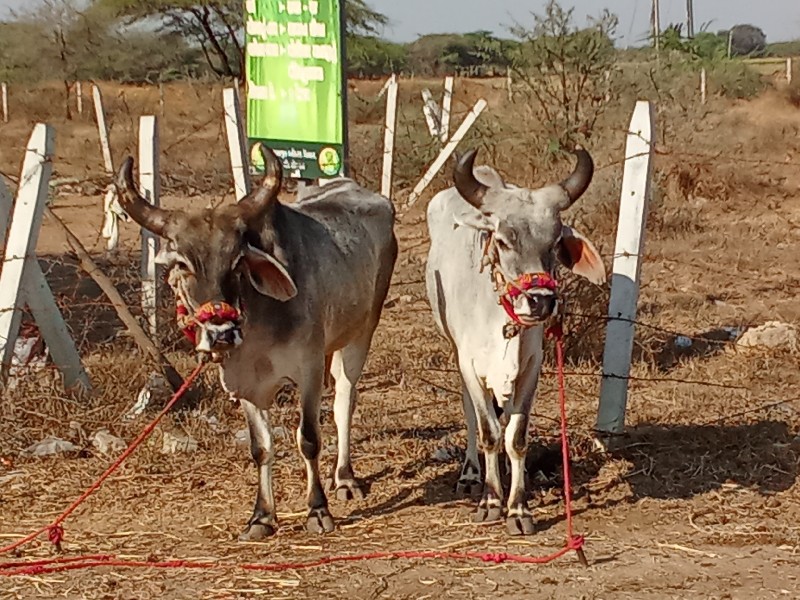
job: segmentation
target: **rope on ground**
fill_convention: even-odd
[[[502,553],[423,551],[391,551],[346,555],[335,555],[302,562],[252,563],[239,563],[216,561],[172,560],[168,561],[124,560],[112,555],[92,555],[0,563],[0,577],[29,576],[97,568],[138,568],[155,569],[236,570],[270,572],[312,569],[328,565],[381,560],[432,560],[477,561],[496,564],[547,564],[574,550],[583,566],[588,565],[583,549],[585,538],[574,534],[565,382],[564,373],[563,328],[560,324],[548,329],[547,337],[555,340],[560,411],[566,532],[566,543],[562,548],[551,554],[539,557]],[[50,524],[10,545],[0,549],[0,554],[7,553],[29,543],[45,532],[60,552],[64,533],[62,522],[113,473],[152,432],[158,423],[183,395],[202,370],[204,363],[200,363],[153,421],[140,434],[123,454],[76,500]]]
[[[573,550],[580,551],[576,541],[550,555],[538,557],[501,553],[418,551],[392,551],[323,557],[318,559],[302,562],[258,563],[238,563],[186,560],[152,561],[121,560],[109,555],[86,556],[63,559],[42,560],[29,563],[0,563],[0,576],[28,576],[105,567],[124,568],[209,570],[236,570],[270,572],[277,572],[293,570],[307,570],[329,565],[381,560],[433,560],[478,561],[495,564],[513,563],[520,564],[545,564],[553,561]],[[577,539],[582,545],[582,538]]]
[[[48,533],[48,538],[56,547],[60,551],[61,542],[64,537],[64,531],[62,523],[92,494],[99,489],[108,477],[115,472],[130,455],[145,441],[163,418],[186,392],[202,370],[206,363],[200,362],[183,384],[175,393],[164,408],[119,457],[106,470],[97,480],[51,523],[10,545],[0,548],[0,554],[5,554],[17,549],[29,543],[44,533]]]

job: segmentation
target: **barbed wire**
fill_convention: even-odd
[[[703,423],[702,426],[709,426],[716,425],[728,420],[737,419],[767,410],[800,401],[800,397],[794,397],[792,398],[772,402],[768,402],[747,410],[741,411],[727,415],[721,415],[717,418]],[[798,409],[793,409],[799,413]]]
[[[565,370],[563,374],[567,377],[576,377],[602,379],[609,379],[626,381],[656,383],[675,383],[701,387],[733,390],[740,391],[752,391],[753,387],[733,384],[716,383],[702,380],[673,377],[650,377],[631,375],[624,376],[606,373],[601,370],[593,371],[575,371]],[[418,371],[410,370],[414,377],[430,385],[441,387],[443,391],[447,391],[460,396],[461,392],[447,388],[423,378]],[[556,376],[558,372],[543,367],[540,374],[548,376]],[[438,372],[445,372],[457,376],[460,372],[456,369],[443,370],[439,369]]]
[[[619,322],[631,325],[636,327],[640,327],[675,338],[682,337],[695,341],[703,341],[721,345],[725,344],[736,345],[736,339],[724,340],[709,339],[708,334],[696,334],[694,335],[683,332],[674,331],[664,327],[645,322],[639,319],[633,319],[624,317],[585,313],[565,310],[564,315],[568,317],[575,317],[607,323],[613,321]]]
[[[709,337],[709,332],[697,334],[667,328],[638,318],[634,319],[603,314],[590,313],[569,309],[568,304],[563,314],[569,318],[584,319],[606,324],[611,321],[622,322],[636,327],[640,327],[675,338],[680,337],[717,345],[736,345],[735,335],[731,334],[731,339],[717,339]],[[56,275],[54,271],[58,268],[70,269],[76,273],[80,272],[80,268],[76,265],[68,265],[62,262],[53,261],[47,268],[46,274],[48,281],[51,285],[68,284],[74,285],[78,278],[73,274]],[[132,256],[127,264],[114,266],[128,275],[123,279],[140,284],[140,272],[137,263],[138,259]],[[69,303],[70,308],[85,308],[100,307],[113,308],[113,303],[99,299],[92,299],[85,302],[76,302],[73,297]],[[9,263],[28,259],[39,261],[39,257],[35,253],[24,256],[16,255],[4,258],[1,263]],[[420,285],[424,283],[424,278],[405,282],[396,282],[395,286],[410,285]],[[0,313],[11,309],[0,309]]]
[[[662,156],[682,160],[700,161],[717,164],[726,163],[736,165],[742,164],[796,169],[800,162],[788,160],[784,161],[757,159],[727,154],[721,151],[708,153],[674,149],[655,143],[652,150],[656,157]],[[722,347],[736,347],[736,339],[711,339],[706,335],[674,331],[656,324],[637,319],[627,319],[567,310],[567,318],[591,320],[599,324],[618,321],[676,338],[681,337]],[[586,377],[623,379],[635,382],[674,383],[703,387],[751,392],[751,387],[706,381],[666,377],[619,376],[590,371],[568,371],[565,375],[569,377]],[[224,121],[222,115],[215,113],[178,136],[160,151],[165,156],[196,138],[208,139],[203,134],[216,123],[220,129],[216,138],[217,142],[224,139]],[[177,160],[181,167],[189,171],[191,175],[162,174],[162,180],[170,187],[176,189],[181,186],[199,190],[198,181],[207,182],[209,176],[197,177],[195,173],[203,167],[198,163],[191,166],[185,161]],[[100,299],[90,299],[79,302],[73,297],[60,300],[57,296],[57,302],[63,311],[68,312],[86,309],[102,310],[115,308],[111,302]],[[636,256],[645,261],[660,261],[705,270],[707,266],[694,264],[690,261],[674,259],[646,252]],[[630,159],[645,156],[650,153],[642,153],[637,155],[616,160],[605,161],[595,169],[600,171],[618,167]],[[99,175],[91,174],[82,178],[83,183],[103,182],[101,188],[112,182],[112,175],[104,173]],[[50,284],[75,283],[75,278],[67,275],[59,276],[52,272],[52,267],[46,275]],[[612,132],[616,134],[637,135],[626,127],[598,127],[598,132]],[[35,255],[3,257],[2,264],[13,261],[40,258]],[[627,253],[603,253],[604,258],[615,259],[634,256]],[[415,285],[423,283],[425,279],[396,282],[394,286]],[[138,270],[131,269],[131,275],[123,281],[138,281]],[[164,329],[173,334],[178,330],[172,319]],[[19,185],[19,178],[0,172],[6,179]],[[226,192],[233,186],[232,178],[226,173],[229,180],[225,185]],[[128,305],[135,310],[141,309],[138,302],[130,301]],[[60,186],[52,186],[54,193],[70,185],[66,183]],[[84,338],[88,335],[89,324],[80,329]],[[220,177],[221,170],[216,170],[213,176]],[[130,107],[127,107],[127,116],[131,115]],[[459,396],[458,391],[446,390]],[[206,156],[204,167],[210,161]],[[209,194],[208,189],[198,193]],[[425,126],[420,118],[420,128]],[[553,375],[547,369],[544,374]],[[574,343],[581,344],[580,338]],[[0,309],[6,312],[13,309]]]

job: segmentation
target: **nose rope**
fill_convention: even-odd
[[[505,292],[500,295],[498,301],[512,321],[506,324],[503,329],[503,334],[506,339],[511,339],[517,335],[524,328],[529,327],[520,319],[515,310],[513,300],[531,290],[538,289],[543,289],[555,291],[557,287],[557,282],[553,277],[546,273],[526,273],[506,284]]]
[[[176,319],[179,327],[186,338],[195,346],[197,345],[197,330],[200,325],[213,321],[217,324],[222,324],[228,322],[239,324],[242,318],[242,312],[235,307],[225,302],[208,302],[198,307],[193,312],[189,309],[192,305],[188,298],[179,275],[171,273],[168,281],[176,296]]]
[[[514,300],[532,290],[540,289],[555,292],[558,286],[556,279],[546,272],[530,273],[525,273],[516,278],[508,278],[501,269],[492,234],[487,232],[485,241],[483,245],[480,272],[488,265],[491,269],[491,274],[498,297],[498,304],[501,305],[511,320],[503,329],[504,338],[510,339],[518,335],[521,330],[529,326],[524,324],[514,309]]]
[[[180,299],[176,299],[176,308],[178,325],[187,339],[194,345],[197,345],[197,330],[199,326],[212,321],[219,325],[228,322],[239,324],[241,317],[241,312],[230,304],[223,302],[209,302],[204,304],[197,309],[192,315]]]

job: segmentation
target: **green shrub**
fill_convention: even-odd
[[[733,99],[748,99],[754,97],[763,91],[766,86],[759,74],[744,63],[736,60],[716,62],[707,67],[709,94],[714,94]]]

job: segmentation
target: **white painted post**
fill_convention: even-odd
[[[610,78],[611,74],[609,70],[604,71],[604,82],[606,90],[604,97],[606,103],[610,103],[611,99],[611,91]]]
[[[107,174],[114,176],[114,170],[110,147],[109,138],[104,109],[101,91],[97,85],[93,85],[93,97],[98,130],[105,167]]]
[[[384,142],[381,194],[387,198],[391,198],[393,169],[394,143],[396,124],[398,85],[397,78],[393,74],[387,92],[385,129]]]
[[[76,81],[76,94],[77,110],[79,115],[82,116],[83,114],[83,104],[82,85],[81,81]]]
[[[469,113],[465,117],[461,124],[452,137],[429,168],[412,192],[406,204],[407,209],[412,207],[421,194],[430,183],[455,150],[457,146],[475,122],[487,105],[487,102],[481,98],[476,103]]]
[[[5,251],[5,257],[0,275],[0,361],[4,378],[13,357],[15,341],[19,330],[23,300],[24,273],[26,266],[35,263],[35,251],[49,188],[49,180],[52,170],[52,158],[54,151],[54,130],[47,124],[37,124],[34,128],[26,149],[14,211]]]
[[[388,90],[392,82],[396,80],[396,74],[392,74],[387,80],[382,87],[377,97],[380,100]]]
[[[508,101],[509,103],[513,102],[513,82],[511,70],[510,68],[507,68],[507,75],[506,79],[507,93]]]
[[[251,185],[248,167],[249,163],[242,118],[239,92],[237,87],[223,89],[223,98],[228,145],[235,187],[235,194],[237,202],[241,200],[250,193]]]
[[[786,60],[786,75],[788,84],[791,85],[793,77],[793,60],[790,56]]]
[[[453,93],[454,79],[451,75],[445,78],[443,101],[441,116],[441,134],[440,138],[442,143],[446,142],[449,137],[450,127],[450,119]]]
[[[597,431],[613,434],[621,433],[624,429],[628,390],[641,271],[645,240],[645,228],[650,198],[655,136],[655,113],[653,105],[646,101],[638,101],[634,110],[627,141],[611,287],[604,355],[600,402],[596,426]]]
[[[139,124],[139,170],[140,188],[143,195],[148,202],[154,206],[160,206],[159,149],[158,123],[156,116],[141,116]],[[142,309],[148,324],[149,332],[154,341],[158,343],[158,328],[157,311],[159,296],[159,290],[155,258],[159,249],[159,238],[151,232],[142,228],[141,233],[141,249]]]
[[[2,104],[3,122],[8,123],[9,119],[8,96],[8,87],[6,82],[2,82],[0,85],[0,92],[2,96]]]
[[[43,337],[51,357],[62,373],[64,386],[68,390],[81,386],[86,391],[91,389],[90,381],[81,361],[80,356],[47,281],[35,258],[30,266],[26,267],[24,279],[25,300]]]
[[[433,99],[429,88],[424,88],[421,93],[423,101],[423,111],[430,134],[433,137],[439,137],[441,126],[441,115],[436,113],[439,111],[438,104]]]
[[[73,340],[38,262],[34,256],[24,267],[21,291],[45,341],[50,355],[63,374],[65,388],[69,390],[81,385],[86,391],[92,388]],[[12,197],[0,176],[0,247],[4,247],[13,204]],[[45,205],[46,198],[37,200]],[[11,343],[13,357],[14,343]]]
[[[8,226],[10,222],[11,212],[13,205],[12,196],[5,183],[3,176],[0,174],[0,249],[5,249],[6,235],[8,230]]]
[[[104,223],[101,233],[107,240],[107,247],[108,251],[114,251],[118,245],[119,235],[119,219],[128,221],[129,219],[117,202],[115,185],[112,183],[107,187],[104,199]],[[93,100],[105,170],[112,179],[115,175],[101,90],[97,85],[92,85]]]
[[[707,73],[705,68],[701,68],[701,80],[700,84],[701,92],[701,102],[704,106],[707,101]]]

